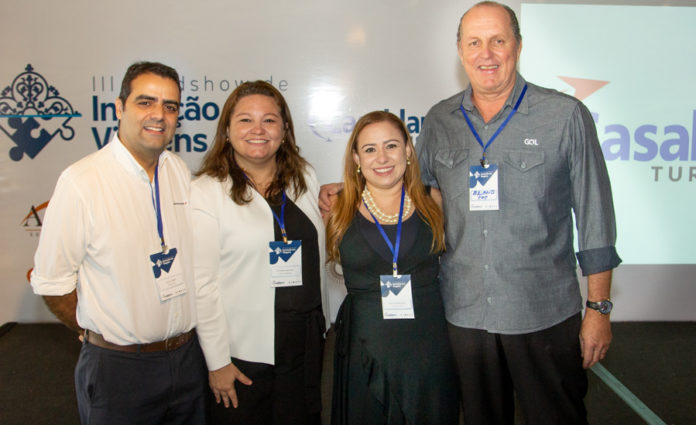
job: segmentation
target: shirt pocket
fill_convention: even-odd
[[[468,189],[469,175],[468,163],[469,149],[454,149],[450,150],[439,150],[435,156],[434,166],[435,176],[445,199],[453,199],[465,193]]]
[[[505,151],[503,154],[506,167],[501,170],[501,176],[503,196],[521,203],[528,203],[544,196],[545,190],[545,181],[544,152],[518,151]]]

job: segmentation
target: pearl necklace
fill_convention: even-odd
[[[366,186],[362,193],[362,198],[368,210],[376,217],[379,222],[386,224],[397,224],[399,219],[399,215],[398,213],[391,215],[385,213],[378,208],[370,192]],[[405,195],[403,217],[407,217],[411,211],[412,205],[411,199],[407,194]]]

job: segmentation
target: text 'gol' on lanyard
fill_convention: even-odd
[[[501,125],[484,146],[482,140],[473,125],[464,108],[462,103],[460,103],[460,109],[471,131],[483,149],[482,157],[480,161],[482,167],[487,167],[488,163],[485,157],[486,150],[493,141],[501,132],[516,112],[524,97],[527,89],[527,85],[526,83],[513,109]]]
[[[392,244],[388,236],[379,222],[367,205],[363,198],[363,202],[369,214],[370,214],[393,255],[392,265],[393,267],[393,277],[398,275],[397,267],[398,253],[399,253],[403,216],[405,193],[405,187],[402,185],[402,189],[397,230],[395,245]]]

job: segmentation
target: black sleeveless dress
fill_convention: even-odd
[[[336,319],[337,336],[334,363],[334,379],[332,409],[332,425],[395,424],[432,424],[439,425],[458,424],[459,400],[456,371],[448,340],[446,320],[438,282],[439,259],[437,254],[430,253],[432,233],[428,225],[415,213],[402,224],[402,236],[398,264],[399,274],[410,274],[415,319],[383,319],[379,275],[392,272],[392,254],[375,225],[358,213],[345,234],[339,247],[345,281],[348,293]],[[383,225],[384,229],[394,245],[397,225]]]

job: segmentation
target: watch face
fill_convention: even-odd
[[[609,300],[605,300],[597,302],[592,302],[588,300],[586,303],[587,307],[595,310],[604,315],[608,314],[612,311],[613,307],[613,303]]]
[[[604,301],[599,302],[599,307],[598,311],[602,314],[608,314],[612,311],[613,306],[612,302],[608,300],[604,300]]]

